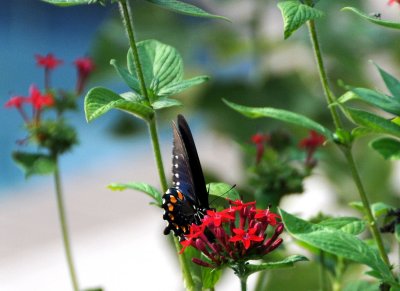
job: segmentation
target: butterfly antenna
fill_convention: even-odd
[[[238,185],[234,184],[233,184],[230,189],[220,195],[213,199],[210,203],[211,205],[216,199],[220,198],[233,189]],[[209,193],[210,186],[209,184],[208,187],[208,191]]]

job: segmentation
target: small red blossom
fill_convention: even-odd
[[[259,164],[263,155],[265,148],[265,143],[269,140],[269,136],[268,135],[257,133],[259,134],[254,134],[251,138],[252,144],[253,142],[256,146],[256,164]]]
[[[240,229],[235,228],[233,231],[236,235],[232,237],[228,241],[233,242],[241,241],[243,244],[246,250],[250,247],[252,241],[259,242],[264,240],[264,238],[259,236],[255,234],[257,230],[256,228],[251,228],[247,231]]]
[[[49,53],[45,56],[44,56],[37,54],[35,56],[37,63],[37,65],[46,69],[49,70],[55,69],[55,68],[63,63],[63,61],[59,59],[55,58],[55,57],[53,54]]]
[[[305,162],[305,165],[310,168],[312,168],[316,165],[316,161],[313,157],[314,154],[318,147],[322,146],[326,140],[324,136],[319,134],[315,131],[311,130],[313,131],[310,131],[309,137],[302,139],[299,144],[299,147],[304,149],[306,151],[307,155]]]
[[[82,57],[75,60],[74,63],[76,67],[78,76],[77,82],[76,89],[78,95],[82,93],[83,90],[87,80],[91,72],[95,69],[95,65],[91,58],[87,57]]]
[[[400,0],[389,0],[388,3],[388,5],[391,5],[395,3],[400,4]]]
[[[22,96],[13,96],[5,103],[5,107],[9,107],[22,108],[22,104],[26,102],[26,98]]]
[[[282,223],[276,222],[280,217],[269,210],[255,210],[255,201],[245,203],[240,200],[228,200],[230,204],[229,208],[218,212],[210,210],[208,210],[200,225],[192,224],[189,235],[185,235],[181,243],[183,247],[180,253],[182,253],[187,247],[192,246],[204,254],[209,259],[205,261],[196,257],[192,261],[196,264],[207,267],[214,268],[225,264],[229,264],[238,260],[254,259],[261,258],[278,247],[283,242],[279,237],[284,228]],[[274,228],[271,236],[267,231],[267,227]]]
[[[29,97],[27,100],[27,102],[31,103],[35,110],[40,110],[44,107],[50,107],[54,104],[54,100],[51,94],[42,94],[38,88],[34,85],[31,85],[29,91]]]

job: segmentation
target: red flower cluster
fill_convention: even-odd
[[[256,164],[260,164],[258,163],[260,162],[265,148],[265,144],[269,139],[271,137],[267,136],[269,135],[257,133],[259,134],[254,134],[251,138],[252,144],[253,142],[256,146]]]
[[[319,134],[315,131],[311,130],[309,134],[309,137],[302,139],[299,144],[299,147],[306,150],[307,154],[305,164],[311,168],[315,166],[316,162],[313,157],[313,155],[318,147],[322,146],[326,140],[324,136]]]
[[[29,91],[29,97],[19,96],[15,96],[11,97],[9,101],[6,102],[5,107],[15,107],[20,113],[22,117],[26,123],[31,123],[26,113],[23,108],[23,104],[26,103],[31,104],[33,109],[33,119],[37,124],[40,119],[40,113],[44,107],[50,107],[54,105],[54,100],[52,94],[42,94],[38,88],[34,85],[31,85]]]
[[[91,58],[87,57],[83,57],[75,60],[74,63],[77,69],[78,78],[76,90],[76,91],[79,96],[82,92],[88,78],[90,74],[95,68],[94,62],[93,62]]]
[[[233,201],[229,200],[230,206],[229,208],[219,212],[212,210],[208,210],[200,225],[192,224],[190,232],[181,243],[183,247],[181,253],[189,246],[193,246],[204,254],[209,259],[209,263],[196,257],[191,261],[202,266],[213,268],[226,264],[233,263],[238,260],[249,259],[258,259],[277,248],[282,243],[282,239],[278,238],[284,228],[283,224],[276,221],[281,217],[267,209],[258,211],[255,207],[255,202],[244,203],[240,200]],[[269,238],[266,232],[269,225],[274,228],[274,233]]]

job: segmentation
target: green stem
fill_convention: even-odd
[[[70,276],[74,291],[79,291],[78,283],[74,265],[72,255],[69,238],[66,218],[65,209],[64,205],[63,200],[61,185],[61,181],[59,171],[58,158],[56,155],[55,160],[55,168],[54,175],[55,187],[57,199],[57,204],[63,240],[65,253],[66,255]]]
[[[386,264],[390,267],[390,263],[388,257],[384,248],[381,235],[377,227],[376,222],[373,216],[368,198],[365,191],[359,174],[355,164],[351,149],[349,145],[345,145],[341,147],[351,171],[353,179],[357,188],[364,207],[366,210],[368,223],[372,234],[376,242],[380,255]],[[329,87],[328,80],[323,61],[314,21],[308,21],[308,26],[315,56],[322,85],[327,101],[336,129],[337,130],[342,128],[342,123],[336,110],[333,105],[335,98]]]
[[[153,147],[153,151],[155,156],[157,168],[160,180],[161,185],[163,192],[166,192],[168,188],[167,182],[162,159],[159,141],[157,131],[156,119],[155,116],[148,122],[149,130]]]
[[[325,256],[323,251],[321,249],[320,254],[320,269],[319,267],[320,271],[319,273],[320,277],[320,286],[322,291],[324,291],[328,290],[327,287],[327,281],[325,269]]]
[[[138,51],[134,34],[134,29],[132,20],[131,20],[129,3],[125,0],[119,0],[119,5],[121,14],[125,27],[128,37],[133,56],[135,66],[136,74],[139,80],[140,89],[143,97],[145,97],[150,103],[149,97],[147,93],[145,81],[142,68],[139,57]]]
[[[369,224],[369,227],[375,240],[380,254],[385,263],[390,267],[390,262],[388,258],[387,254],[385,250],[381,234],[377,226],[375,219],[371,210],[370,203],[366,193],[359,174],[356,166],[354,160],[353,156],[350,148],[344,148],[343,151],[349,166],[354,181],[358,190],[364,208],[366,212],[366,216]]]
[[[135,66],[136,74],[138,78],[142,95],[150,103],[149,97],[147,93],[143,72],[139,57],[138,51],[134,34],[133,21],[131,20],[129,4],[127,0],[119,0],[119,5],[123,22],[125,26],[133,56]],[[148,122],[148,124],[151,138],[160,181],[162,189],[165,193],[168,187],[163,164],[157,131],[156,120],[155,116]],[[185,254],[178,255],[187,290],[195,290],[195,285],[192,278],[189,265],[188,266]],[[176,237],[174,237],[174,241],[177,252],[179,253],[181,247]]]
[[[240,279],[241,287],[241,291],[247,291],[247,280],[248,276],[241,276]]]

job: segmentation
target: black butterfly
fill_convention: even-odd
[[[169,222],[163,233],[168,235],[171,230],[182,240],[184,234],[188,234],[192,223],[200,224],[206,210],[210,209],[208,199],[208,194],[202,169],[193,138],[189,127],[185,119],[182,115],[178,115],[177,124],[173,123],[173,132],[174,136],[173,147],[172,171],[173,175],[173,188],[169,188],[163,197],[163,202],[162,207],[164,211],[163,219]]]

